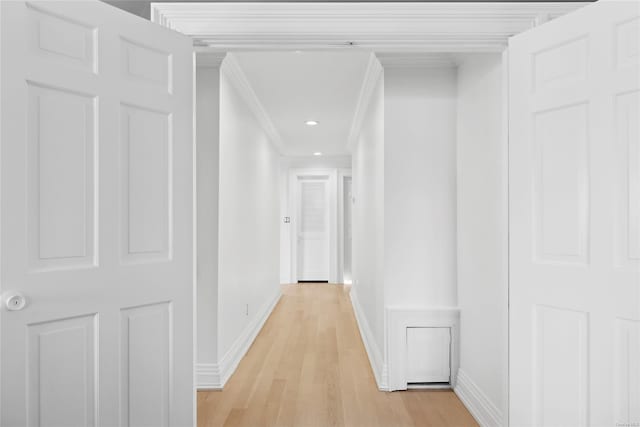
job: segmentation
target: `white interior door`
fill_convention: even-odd
[[[511,426],[586,426],[637,425],[640,421],[640,113],[640,3],[633,1],[613,1],[603,0],[512,38],[509,46],[510,68],[510,112],[509,117],[510,171],[510,420]]]
[[[352,283],[352,215],[353,205],[352,201],[353,197],[352,190],[352,177],[345,177],[343,183],[343,283]]]
[[[0,285],[4,297],[19,291],[26,299],[26,306],[18,311],[0,310],[1,368],[1,422],[2,426],[189,425],[194,424],[192,266],[192,46],[188,38],[97,1],[69,2],[11,2],[1,2],[1,232]],[[20,298],[12,300],[19,309]]]
[[[296,220],[297,236],[297,281],[329,281],[330,263],[329,255],[330,251],[329,242],[329,190],[328,186],[329,176],[301,176],[298,180],[297,203],[298,207]]]

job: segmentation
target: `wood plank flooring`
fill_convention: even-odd
[[[198,426],[302,426],[351,426],[355,427],[396,426],[478,426],[473,418],[452,391],[434,391],[380,392],[377,388],[357,326],[348,294],[350,287],[326,284],[283,285],[283,296],[245,357],[223,391],[198,392]]]

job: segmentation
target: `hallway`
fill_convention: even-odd
[[[387,393],[378,391],[357,326],[349,298],[349,287],[321,284],[284,285],[280,301],[235,373],[222,391],[198,392],[198,426],[334,426],[472,426],[477,425],[472,417],[452,391],[416,391]]]

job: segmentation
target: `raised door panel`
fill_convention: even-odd
[[[615,425],[632,425],[640,420],[640,321],[635,321],[624,319],[617,319],[615,325],[615,390],[614,394],[615,414]]]
[[[96,152],[96,99],[92,96],[62,89],[29,84],[28,141],[28,158],[27,162],[28,186],[28,214],[29,258],[31,267],[36,270],[89,267],[96,264]]]
[[[617,155],[617,168],[619,178],[617,188],[618,193],[616,247],[616,263],[619,267],[628,268],[640,268],[640,124],[638,120],[640,116],[640,91],[634,91],[616,96],[615,104]]]
[[[28,44],[31,51],[36,56],[55,61],[62,66],[71,67],[96,73],[98,72],[97,63],[97,40],[98,32],[95,26],[38,8],[32,4],[28,4],[29,23],[30,27]]]
[[[121,57],[122,75],[126,78],[159,89],[168,93],[172,93],[172,78],[171,74],[172,66],[172,55],[166,52],[151,47],[145,46],[138,42],[124,38],[121,38]]]
[[[129,105],[122,105],[122,178],[123,234],[122,238],[124,263],[169,261],[171,253],[171,115],[166,113]]]
[[[122,426],[139,426],[143,425],[160,427],[169,425],[171,408],[172,372],[172,320],[170,303],[159,303],[145,306],[129,308],[121,311],[121,422]]]
[[[535,256],[538,261],[588,263],[589,223],[588,135],[588,109],[586,103],[540,112],[534,114],[534,141],[536,161],[533,173],[534,187]]]
[[[539,91],[559,89],[563,89],[568,85],[574,85],[585,81],[587,77],[588,42],[586,36],[575,39],[559,43],[553,46],[538,52],[533,55],[533,86],[534,90]]]
[[[326,231],[327,219],[325,213],[326,208],[325,203],[326,181],[301,182],[301,206],[300,231],[303,233],[322,233]]]
[[[616,67],[619,69],[631,66],[638,66],[640,62],[640,18],[636,17],[619,23],[615,26],[615,59]]]
[[[536,305],[534,316],[534,332],[533,336],[534,366],[533,390],[534,426],[581,426],[588,425],[589,392],[588,375],[589,364],[588,349],[588,317],[587,313]]]
[[[97,315],[89,315],[75,318],[50,321],[27,326],[28,382],[27,386],[28,404],[27,424],[35,426],[97,426],[97,390],[98,384],[97,367],[98,363],[97,332]]]

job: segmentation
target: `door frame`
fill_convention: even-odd
[[[345,243],[345,219],[344,212],[345,214],[344,197],[344,185],[347,178],[352,180],[352,173],[351,169],[338,169],[338,189],[337,198],[338,220],[338,276],[337,274],[338,283],[344,284],[344,264],[346,248]],[[353,258],[352,256],[351,264],[352,274],[353,272]],[[352,216],[352,228],[353,226],[353,214]]]
[[[290,258],[291,279],[292,283],[297,283],[298,279],[298,246],[297,242],[298,210],[298,199],[299,195],[298,186],[298,182],[301,177],[327,177],[327,187],[330,191],[329,198],[329,272],[328,283],[337,283],[338,246],[336,237],[337,233],[337,210],[335,204],[335,197],[337,186],[337,169],[330,169],[314,168],[312,169],[291,169],[289,175],[289,192],[288,209],[291,215],[290,232]]]
[[[502,270],[503,274],[502,309],[502,315],[506,323],[506,328],[502,352],[503,362],[506,367],[506,373],[501,386],[504,394],[503,403],[503,421],[508,427],[510,406],[509,397],[510,372],[509,341],[510,332],[509,313],[509,268],[510,264],[509,253],[509,226],[510,222],[509,203],[509,135],[509,51],[506,47],[502,54],[502,97],[501,128],[502,132],[501,139],[502,152],[501,165],[502,186],[501,193],[501,201],[502,207],[501,211],[504,216],[502,219],[502,227],[504,232],[502,246],[503,252],[501,257],[503,261]]]
[[[503,132],[503,155],[508,158],[508,72],[507,41],[509,37],[585,6],[592,2],[511,2],[503,3],[456,4],[452,3],[359,3],[356,7],[349,3],[253,3],[251,10],[241,3],[155,3],[151,5],[151,21],[188,35],[195,40],[198,64],[219,65],[227,52],[240,51],[256,51],[362,49],[374,52],[383,66],[457,66],[454,52],[503,52]],[[503,308],[508,320],[508,162],[503,162],[501,172],[506,179],[503,184],[506,239],[505,254],[507,277],[505,287]],[[295,240],[291,232],[291,281],[296,278],[297,255],[294,250]],[[508,384],[508,367],[505,382],[504,420],[509,420]],[[400,39],[397,34],[397,28],[407,28]],[[503,356],[508,363],[508,342]],[[291,191],[286,205],[291,209]],[[377,26],[372,31],[372,15]],[[273,37],[274,32],[282,35],[277,39]],[[446,27],[446,33],[443,37],[442,26]],[[507,322],[506,340],[509,335]]]

